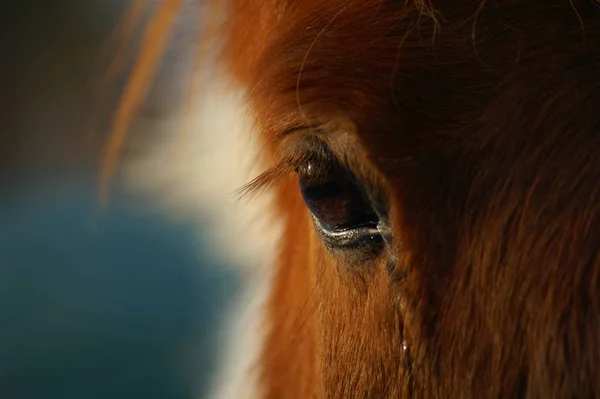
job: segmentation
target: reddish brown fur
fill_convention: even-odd
[[[600,6],[588,0],[510,1],[439,0],[426,5],[416,0],[231,0],[225,56],[237,77],[251,89],[250,97],[266,140],[276,153],[277,134],[297,125],[318,126],[338,117],[350,123],[391,197],[395,241],[399,257],[392,277],[386,273],[385,258],[363,263],[326,250],[318,240],[296,188],[292,184],[281,190],[280,205],[288,224],[270,309],[274,325],[264,353],[264,385],[270,398],[297,397],[395,397],[438,398],[522,397],[535,398],[600,396],[599,268],[600,208],[598,189],[600,174],[600,75]]]
[[[286,212],[286,228],[282,244],[280,264],[287,266],[278,268],[274,283],[274,290],[269,303],[269,320],[273,322],[273,327],[267,339],[268,343],[265,348],[262,379],[261,383],[268,388],[268,398],[283,398],[287,397],[310,398],[317,394],[318,379],[316,354],[317,324],[314,316],[317,309],[318,294],[316,291],[318,280],[313,262],[307,262],[308,248],[314,247],[315,243],[307,233],[311,227],[303,201],[295,188],[290,185],[280,198]]]

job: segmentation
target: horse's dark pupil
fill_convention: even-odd
[[[308,208],[320,221],[325,227],[334,230],[345,230],[364,226],[377,224],[378,218],[372,208],[364,199],[362,193],[350,177],[338,164],[337,166],[330,169],[326,176],[316,179],[312,176],[304,175],[299,172],[299,181],[302,194]]]
[[[343,194],[343,187],[338,182],[334,181],[328,181],[324,183],[316,185],[308,186],[304,187],[303,191],[303,195],[306,201],[317,201],[336,196]]]

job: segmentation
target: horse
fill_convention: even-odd
[[[600,397],[600,157],[600,4],[592,0],[207,0],[200,4],[206,24],[199,43],[189,115],[193,124],[179,153],[170,151],[179,139],[175,133],[143,144],[147,156],[122,165],[131,184],[164,196],[174,213],[193,214],[200,203],[212,211],[215,247],[244,267],[246,291],[228,329],[221,371],[210,398],[549,398]],[[113,176],[128,127],[158,64],[176,17],[186,8],[182,0],[162,0],[152,14],[105,149],[101,179],[104,185]]]

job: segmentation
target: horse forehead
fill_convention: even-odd
[[[523,80],[519,70],[537,70],[540,75],[550,71],[554,64],[545,61],[568,57],[569,50],[581,45],[581,25],[568,2],[555,1],[551,4],[519,1],[493,7],[470,0],[462,0],[450,6],[440,1],[427,11],[417,2],[372,1],[292,2],[272,13],[262,12],[263,24],[257,24],[256,35],[243,38],[256,44],[260,42],[259,50],[244,59],[247,66],[244,77],[252,87],[250,95],[264,132],[275,134],[307,119],[346,116],[359,126],[357,131],[386,161],[411,154],[399,154],[398,150],[414,144],[408,132],[450,130],[478,117],[485,117],[484,105],[493,103],[502,82]],[[549,33],[564,29],[558,40],[540,47]],[[598,32],[598,26],[587,23],[585,27],[590,38]],[[533,87],[528,82],[524,90]]]

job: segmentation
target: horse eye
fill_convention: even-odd
[[[352,174],[336,162],[331,160],[327,162],[310,161],[297,170],[300,187],[305,203],[322,229],[330,233],[337,233],[362,228],[369,228],[376,229],[379,222],[379,218],[357,184]]]

